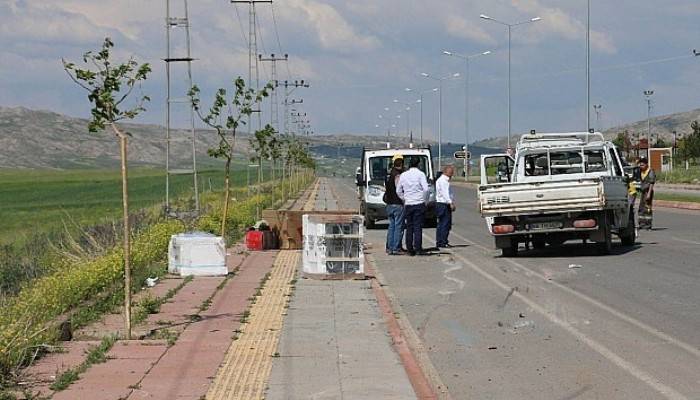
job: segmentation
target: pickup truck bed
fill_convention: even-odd
[[[622,177],[602,177],[582,179],[528,183],[507,183],[480,187],[480,204],[482,216],[489,217],[510,216],[591,211],[607,209],[622,209],[628,206],[626,187]]]

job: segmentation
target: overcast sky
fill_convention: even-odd
[[[441,54],[444,49],[470,54],[491,50],[491,54],[471,60],[471,130],[473,139],[502,135],[506,130],[507,28],[478,18],[482,13],[511,23],[539,16],[542,21],[513,29],[512,72],[513,132],[585,130],[586,115],[585,78],[585,0],[452,0],[430,1],[408,0],[276,0],[273,6],[281,47],[278,42],[270,4],[259,4],[259,53],[289,53],[289,68],[279,65],[280,79],[306,79],[313,87],[299,90],[294,97],[304,97],[303,111],[309,114],[315,133],[385,133],[388,119],[394,119],[400,111],[392,99],[413,102],[417,99],[403,88],[430,89],[435,84],[419,74],[424,71],[438,76],[464,71],[464,62]],[[87,99],[62,71],[60,57],[77,60],[85,50],[97,48],[105,36],[113,37],[121,58],[134,54],[139,60],[152,63],[154,72],[143,89],[153,100],[140,122],[164,123],[165,0],[0,0],[0,105],[48,109],[75,116],[89,116]],[[646,106],[642,93],[646,89],[654,90],[654,114],[663,114],[700,108],[700,57],[692,56],[692,48],[700,49],[700,2],[696,0],[592,0],[592,103],[602,105],[601,125],[605,127],[646,118]],[[195,83],[202,87],[206,103],[214,88],[229,85],[234,76],[247,76],[247,5],[234,6],[227,0],[190,0]],[[446,83],[443,92],[443,138],[457,142],[464,141],[464,80]],[[437,94],[426,94],[424,106],[424,133],[431,137],[437,130]],[[412,131],[419,134],[419,108],[414,106],[410,116]],[[270,79],[269,64],[261,69],[261,80]],[[400,134],[405,134],[405,113],[401,112]]]

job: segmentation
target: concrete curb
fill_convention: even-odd
[[[663,200],[654,200],[654,205],[659,207],[666,208],[672,208],[688,210],[695,210],[700,211],[700,203],[690,202],[669,201]]]
[[[395,314],[401,314],[400,307],[388,288],[384,288],[381,283],[384,279],[374,266],[376,262],[371,255],[367,255],[366,268],[368,275],[376,277],[371,279],[372,287],[379,307],[384,317],[395,350],[399,356],[416,395],[419,400],[452,400],[445,386],[431,362],[426,353],[421,351],[422,344],[406,319],[398,319]]]

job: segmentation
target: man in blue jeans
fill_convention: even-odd
[[[437,217],[436,244],[438,248],[452,247],[449,243],[448,237],[452,226],[452,213],[455,209],[454,198],[450,186],[450,180],[454,173],[454,167],[448,165],[443,168],[443,172],[436,182],[436,213]]]
[[[389,222],[387,234],[387,240],[386,244],[387,254],[392,255],[396,255],[403,254],[401,247],[404,225],[404,209],[403,202],[398,196],[396,192],[396,186],[400,176],[403,171],[403,157],[400,155],[395,155],[392,159],[393,167],[385,183],[386,192],[383,199],[386,204],[386,211]]]
[[[419,157],[413,157],[410,162],[410,166],[409,170],[401,174],[397,186],[397,195],[404,201],[404,212],[406,228],[406,248],[411,256],[427,254],[422,247],[422,229],[426,205],[425,204],[429,194],[429,188],[426,176],[418,167],[420,163]]]

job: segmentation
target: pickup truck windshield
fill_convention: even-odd
[[[525,176],[537,176],[571,174],[578,174],[586,172],[602,172],[607,171],[607,165],[604,150],[600,149],[581,150],[563,150],[538,153],[528,154],[524,156],[524,168]]]
[[[385,180],[391,169],[392,156],[382,156],[380,157],[373,157],[369,159],[369,163],[370,181],[384,183]],[[428,162],[428,157],[421,155],[408,155],[404,157],[404,166],[407,168],[412,159],[418,158],[420,162],[418,168],[426,174]]]

